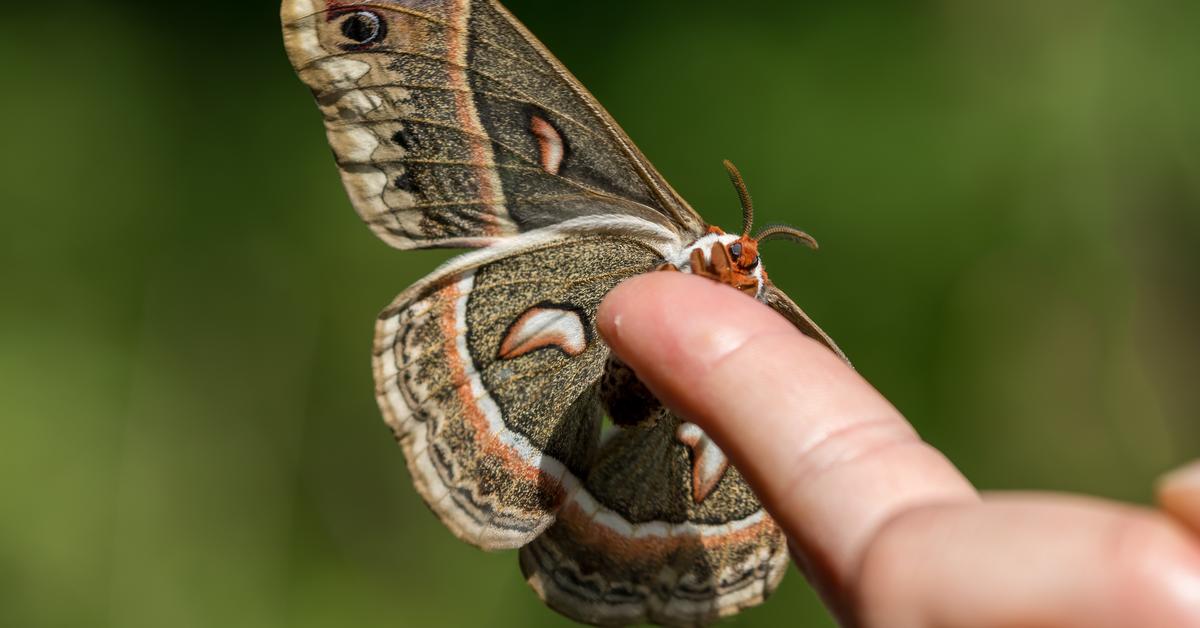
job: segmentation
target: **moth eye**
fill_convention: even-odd
[[[385,27],[380,17],[374,13],[367,11],[359,11],[350,15],[342,22],[341,27],[342,34],[348,39],[360,45],[364,45],[374,43],[382,39],[385,34]]]
[[[735,259],[740,258],[742,251],[742,245],[736,242],[730,246],[729,249],[730,256]]]

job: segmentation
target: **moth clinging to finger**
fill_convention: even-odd
[[[404,452],[416,489],[445,525],[461,539],[486,549],[519,548],[520,566],[533,590],[551,607],[579,621],[600,624],[650,623],[699,625],[762,602],[778,585],[788,563],[787,541],[738,472],[699,427],[667,410],[610,352],[597,333],[594,314],[606,293],[627,277],[658,270],[694,273],[731,286],[777,310],[803,332],[841,355],[834,343],[768,278],[758,246],[773,237],[815,244],[805,233],[777,225],[752,234],[753,205],[737,170],[726,164],[742,200],[745,224],[737,235],[709,225],[674,191],[590,94],[503,6],[493,0],[283,0],[282,19],[286,50],[299,76],[313,90],[346,191],[359,215],[382,240],[396,248],[456,247],[471,248],[400,294],[377,318],[373,365],[378,403]],[[614,425],[602,434],[605,417]]]

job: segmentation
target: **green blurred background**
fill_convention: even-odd
[[[397,293],[448,256],[443,252],[395,253],[371,236],[344,199],[314,104],[283,56],[275,2],[62,2],[13,4],[1,22],[3,149],[0,153],[0,383],[0,624],[7,626],[563,626],[525,587],[512,553],[487,554],[455,541],[421,504],[373,401],[369,357],[374,314]],[[732,157],[747,176],[764,222],[788,221],[818,236],[819,254],[779,243],[767,252],[771,275],[835,336],[860,369],[982,488],[1070,490],[1148,503],[1155,475],[1200,453],[1200,36],[1200,3],[1180,0],[855,3],[510,0],[509,6],[588,85],[680,191],[712,221],[736,228],[740,216],[719,160]],[[771,602],[736,619],[733,625],[832,625],[799,575],[792,572]]]

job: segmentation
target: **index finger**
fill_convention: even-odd
[[[683,417],[701,426],[726,452],[791,539],[818,580],[839,590],[849,582],[873,533],[892,516],[923,504],[978,500],[972,485],[937,451],[923,442],[900,414],[856,372],[820,344],[802,335],[781,316],[737,291],[707,279],[676,273],[651,273],[620,284],[604,301],[597,316],[600,331],[615,353],[630,366],[659,399]]]

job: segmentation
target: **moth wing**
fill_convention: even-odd
[[[596,400],[596,383],[610,354],[595,330],[594,314],[603,296],[621,280],[652,268],[663,256],[644,240],[622,235],[582,235],[548,231],[526,234],[512,242],[464,255],[404,292],[377,319],[374,364],[377,400],[404,451],[416,487],[428,505],[459,538],[487,549],[514,548],[529,542],[546,528],[585,472],[597,447],[602,410]]]
[[[486,246],[508,236],[600,211],[636,215],[688,235],[701,234],[704,222],[662,178],[596,100],[510,13],[493,0],[283,0],[281,12],[285,44],[294,69],[315,94],[345,187],[356,210],[378,236],[397,248]]]
[[[827,334],[785,293],[772,283],[768,282],[765,287],[764,298],[768,306],[775,310],[806,335],[821,343],[848,364],[852,364],[847,357],[828,334]]]
[[[576,620],[599,625],[622,625],[645,622],[669,625],[702,625],[761,602],[777,587],[790,561],[785,537],[735,468],[723,465],[723,456],[709,441],[705,447],[690,447],[681,442],[681,426],[696,433],[699,429],[662,410],[656,420],[631,427],[617,428],[602,446],[582,489],[569,496],[553,525],[520,552],[520,563],[530,585],[550,606]],[[700,502],[696,501],[697,476],[717,477]]]

